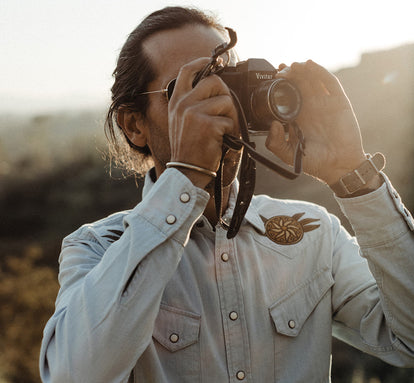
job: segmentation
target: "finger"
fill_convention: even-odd
[[[285,69],[285,68],[289,68],[288,67],[286,64],[282,63],[280,64],[279,65],[278,70],[281,71]]]
[[[198,102],[189,107],[187,113],[191,113],[195,116],[201,115],[199,116],[218,117],[224,117],[231,121],[231,125],[225,124],[226,129],[223,132],[223,134],[237,134],[237,112],[234,105],[233,101],[230,95],[218,95]],[[211,119],[212,126],[214,120]],[[220,121],[218,118],[216,121]]]
[[[322,74],[325,75],[327,74],[319,71],[319,68],[328,73],[330,73],[323,68],[318,66],[310,60],[306,62],[293,62],[290,67],[285,68],[284,70],[280,71],[278,75],[294,83],[299,89],[304,99],[304,103],[306,103],[312,98],[319,97],[317,98],[330,96],[331,94],[323,80]]]
[[[302,62],[300,63],[296,62],[292,63],[291,68],[289,75],[292,81],[296,83],[304,96],[308,95],[317,96],[325,96],[330,94],[320,77],[320,74],[315,72],[315,67],[311,64],[315,64],[309,60],[306,62]]]
[[[341,84],[337,77],[326,69],[325,68],[310,60],[306,63],[312,72],[313,71],[318,77],[320,77],[330,94],[334,95],[343,94],[343,89]]]
[[[303,66],[303,71],[313,80],[314,84],[314,88],[319,87],[323,89],[327,94],[332,95],[340,95],[344,93],[342,86],[339,81],[337,77],[320,65],[309,59]]]
[[[293,164],[292,135],[291,133],[289,141],[285,139],[285,134],[284,127],[281,123],[277,121],[273,121],[269,130],[269,133],[266,139],[265,145],[267,149],[284,161],[285,163],[289,164]]]
[[[221,95],[225,95],[230,96],[230,91],[228,87],[220,77],[216,75],[210,75],[199,82],[195,87],[192,92],[196,100],[201,100],[206,99],[217,96]]]
[[[289,66],[284,65],[286,64],[281,64],[278,68],[282,67],[282,69],[278,71],[277,77],[283,78],[297,85],[300,89],[302,94],[304,95],[310,92],[314,92],[313,86],[310,82],[310,80],[306,74],[304,70],[305,63],[294,62]]]
[[[185,93],[191,91],[194,78],[197,73],[209,62],[210,58],[205,57],[203,58],[199,58],[189,63],[182,66],[178,74],[177,79],[174,90],[173,96],[172,98],[176,95]]]

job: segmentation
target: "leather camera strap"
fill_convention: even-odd
[[[297,137],[298,141],[295,152],[294,165],[294,172],[282,167],[274,162],[266,158],[255,150],[255,143],[249,140],[248,125],[242,108],[236,95],[232,92],[233,97],[235,102],[239,117],[241,139],[227,135],[223,135],[223,152],[215,183],[215,201],[216,215],[221,226],[227,230],[227,239],[233,238],[238,232],[244,217],[250,204],[254,192],[256,177],[256,161],[257,161],[282,176],[289,179],[295,179],[302,173],[302,158],[304,154],[305,144],[304,138],[302,132],[294,120],[290,125]],[[233,214],[230,224],[228,224],[222,219],[223,179],[224,158],[229,149],[238,151],[242,149],[242,156],[239,175],[239,189]]]
[[[302,157],[304,154],[305,142],[302,132],[295,121],[285,124],[285,131],[288,138],[290,126],[294,132],[298,140],[297,146],[295,151],[294,166],[294,172],[282,167],[258,153],[255,149],[255,144],[249,140],[248,124],[243,109],[237,96],[232,90],[230,90],[237,108],[239,120],[241,139],[234,136],[224,135],[223,140],[223,152],[216,178],[215,185],[215,208],[219,223],[227,230],[227,238],[233,238],[237,233],[249,206],[254,192],[256,176],[256,160],[260,163],[284,177],[290,179],[294,179],[298,177],[302,170]],[[242,150],[242,157],[240,166],[239,185],[239,189],[233,214],[230,224],[226,224],[222,218],[222,213],[224,157],[229,149],[237,151]],[[195,77],[193,81],[193,88],[202,79],[212,74],[220,74],[227,62],[223,65],[218,57],[228,51],[236,45],[237,41],[237,35],[235,31],[230,28],[225,28],[228,30],[230,41],[219,45],[213,50],[211,60]]]

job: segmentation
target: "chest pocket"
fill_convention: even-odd
[[[134,370],[135,382],[183,383],[191,383],[199,380],[201,367],[200,366],[200,344],[199,340],[201,319],[200,315],[163,304],[161,304],[160,310],[156,319],[153,334],[153,341],[146,350],[138,361]]]
[[[269,307],[269,312],[276,329],[274,346],[275,350],[276,366],[275,373],[277,381],[284,382],[328,382],[330,365],[332,320],[332,310],[330,289],[334,283],[330,268],[323,268],[303,283],[294,288]],[[298,364],[298,355],[302,356]]]
[[[276,327],[276,331],[281,334],[293,337],[297,336],[308,318],[325,295],[330,289],[334,282],[333,278],[328,267],[316,272],[312,278],[298,286],[274,303],[269,309],[270,314]],[[330,304],[329,300],[328,314],[331,314]]]
[[[162,304],[156,320],[153,335],[154,339],[163,346],[170,352],[175,352],[190,346],[199,341],[200,323],[201,317],[198,315],[187,311],[181,310]]]

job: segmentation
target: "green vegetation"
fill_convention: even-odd
[[[8,257],[4,260],[0,273],[0,300],[1,304],[0,327],[2,331],[0,367],[1,376],[5,381],[27,383],[38,382],[38,364],[39,344],[42,334],[42,328],[53,311],[53,302],[56,296],[58,289],[55,271],[50,267],[37,264],[44,255],[42,248],[35,245],[28,245],[23,250],[23,254],[18,257]]]

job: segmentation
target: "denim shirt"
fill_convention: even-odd
[[[45,327],[40,359],[41,378],[45,382],[127,382],[131,374],[136,382],[178,383],[193,382],[330,382],[331,335],[397,366],[414,367],[414,221],[388,180],[376,191],[359,197],[337,200],[356,232],[358,241],[347,233],[337,218],[319,206],[301,201],[277,200],[261,195],[254,197],[238,235],[229,241],[220,225],[213,228],[202,214],[209,198],[205,191],[197,188],[177,169],[167,169],[154,185],[147,175],[142,201],[132,210],[117,213],[92,224],[85,225],[64,240],[60,261],[59,281],[61,286],[56,303],[56,311]],[[229,208],[224,218],[231,217],[237,185],[233,189]],[[292,238],[298,231],[302,238]]]

